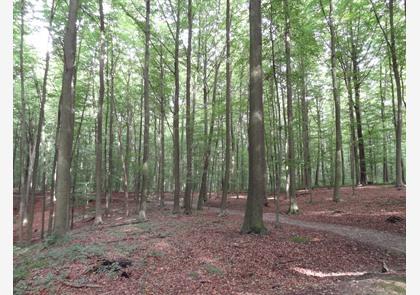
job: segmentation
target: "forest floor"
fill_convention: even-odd
[[[137,224],[134,216],[125,217],[123,193],[115,194],[113,216],[105,219],[102,226],[94,226],[91,218],[82,218],[80,210],[76,210],[75,227],[70,233],[60,240],[49,238],[41,242],[35,235],[33,244],[29,247],[14,246],[14,294],[405,294],[405,252],[387,248],[353,237],[340,235],[324,228],[302,227],[302,223],[333,225],[344,228],[375,231],[405,239],[405,192],[384,186],[370,186],[356,189],[357,196],[351,197],[351,189],[343,188],[343,202],[336,204],[331,201],[332,192],[327,189],[315,189],[313,196],[313,204],[308,204],[309,195],[302,195],[297,199],[302,213],[296,216],[281,215],[281,227],[277,229],[272,221],[274,206],[271,200],[265,211],[266,226],[270,232],[263,236],[239,234],[245,200],[234,195],[229,198],[229,216],[219,217],[217,209],[209,207],[200,212],[194,211],[192,216],[172,215],[170,203],[165,209],[159,209],[155,200],[148,204],[148,222]],[[34,235],[40,234],[40,202],[37,200]],[[385,221],[390,216],[402,217],[403,221],[392,223]],[[287,202],[281,197],[281,211],[283,215],[287,210]],[[214,196],[207,203],[211,206],[217,206],[220,200]],[[383,261],[391,271],[381,273]],[[91,202],[89,213],[95,207]],[[347,218],[337,218],[341,214]]]

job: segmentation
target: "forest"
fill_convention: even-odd
[[[83,0],[13,0],[13,294],[252,294],[341,294],[405,294],[406,74],[406,1],[397,0]]]

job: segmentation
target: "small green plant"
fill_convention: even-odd
[[[197,280],[199,278],[199,274],[197,273],[198,272],[192,271],[187,275],[193,279]]]
[[[305,244],[309,242],[310,240],[309,238],[302,236],[297,236],[299,235],[295,236],[294,236],[290,238],[291,241],[295,243]]]
[[[67,235],[61,236],[61,237],[53,233],[45,238],[43,242],[44,247],[47,247],[55,245],[61,245],[70,241],[70,236],[66,234]]]
[[[210,274],[219,275],[223,275],[223,271],[217,267],[209,263],[207,265],[206,263],[204,267],[206,271]]]
[[[164,256],[164,253],[162,252],[153,250],[148,256],[151,257],[160,257]]]

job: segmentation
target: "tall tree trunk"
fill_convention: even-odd
[[[276,221],[276,225],[279,226],[280,204],[280,192],[281,180],[282,154],[282,147],[281,140],[282,142],[281,131],[282,131],[281,120],[280,99],[278,87],[278,83],[276,67],[275,58],[275,46],[273,34],[274,32],[273,17],[274,15],[272,3],[274,1],[270,1],[270,31],[271,53],[272,68],[273,74],[273,78],[272,82],[274,83],[275,95],[278,115],[278,119],[280,127],[278,129],[278,140],[279,144],[278,151],[275,144],[275,156],[276,162],[275,166],[276,174],[275,207]],[[273,117],[275,117],[274,107],[275,107],[273,102]]]
[[[396,128],[396,178],[395,182],[397,187],[401,187],[403,185],[402,172],[402,97],[401,82],[396,49],[395,39],[394,16],[394,0],[389,0],[389,6],[390,28],[390,48],[392,65],[397,93],[397,105]]]
[[[335,25],[333,17],[333,4],[331,0],[329,2],[329,25],[331,38],[330,42],[331,54],[331,72],[333,93],[335,113],[335,163],[334,174],[335,176],[334,183],[333,200],[338,203],[341,199],[339,189],[340,191],[341,173],[342,173],[341,168],[343,164],[342,161],[342,149],[341,126],[341,120],[340,101],[339,92],[337,87],[336,74],[336,38]]]
[[[45,60],[45,65],[42,88],[42,93],[40,93],[39,88],[36,82],[36,87],[39,95],[41,99],[40,108],[37,127],[37,132],[36,139],[34,145],[34,160],[30,162],[28,175],[28,180],[30,184],[27,198],[28,202],[28,217],[27,234],[26,238],[27,242],[30,242],[32,238],[32,228],[34,213],[35,194],[38,171],[39,155],[40,145],[45,118],[44,113],[46,100],[47,90],[47,81],[49,69],[49,65],[50,57],[49,50],[47,50]],[[50,34],[56,6],[54,0],[51,5],[48,30],[49,32],[48,39],[48,43],[51,38],[51,34]],[[30,174],[32,178],[29,178]]]
[[[99,0],[100,28],[100,41],[99,64],[99,80],[100,82],[99,93],[97,114],[96,131],[96,167],[95,171],[96,177],[96,190],[95,213],[95,219],[94,224],[98,225],[103,223],[102,216],[101,195],[102,197],[102,129],[103,112],[104,92],[105,88],[104,81],[104,67],[105,45],[105,32],[104,21],[103,4],[103,0]]]
[[[215,74],[214,79],[212,99],[211,106],[212,106],[211,110],[210,128],[208,138],[207,136],[206,149],[204,155],[204,162],[202,175],[200,189],[197,206],[197,210],[202,210],[203,203],[206,199],[207,191],[207,187],[208,171],[210,159],[211,151],[211,145],[213,137],[214,129],[214,123],[216,114],[215,109],[217,90],[217,84],[218,74],[220,63],[219,61],[215,67]]]
[[[25,4],[25,0],[21,0],[21,4],[20,27],[20,39],[19,62],[20,84],[21,92],[20,125],[20,191],[19,222],[19,239],[22,243],[24,240],[24,226],[28,220],[25,220],[26,216],[27,202],[25,191],[25,181],[26,177],[25,172],[27,154],[26,133],[27,132],[26,127],[26,112],[25,89],[25,75],[23,54],[24,40],[24,26]]]
[[[72,149],[73,131],[73,123],[72,116],[74,104],[74,91],[72,82],[73,78],[76,47],[76,39],[77,35],[76,26],[77,14],[79,5],[78,0],[69,0],[69,10],[67,27],[65,32],[64,41],[64,68],[62,84],[62,95],[61,112],[59,132],[58,143],[57,172],[57,201],[54,232],[57,235],[62,236],[68,229],[68,216],[67,212],[70,195],[71,180],[70,169]]]
[[[184,203],[184,213],[189,216],[192,212],[191,198],[192,190],[192,133],[191,110],[191,73],[191,53],[192,47],[191,43],[192,35],[192,0],[188,0],[188,36],[187,59],[186,88],[186,137],[187,159],[186,186],[185,190]]]
[[[244,220],[241,230],[242,233],[253,233],[262,234],[267,231],[264,225],[263,218],[263,203],[265,196],[265,175],[266,169],[264,139],[264,128],[263,105],[262,97],[263,93],[262,45],[261,18],[261,0],[250,0],[249,11],[250,35],[250,48],[249,71],[250,75],[249,86],[249,126],[248,130],[249,142],[249,175],[248,194],[245,213]]]
[[[160,197],[160,206],[164,208],[164,199],[165,177],[165,136],[164,132],[165,128],[164,129],[165,123],[165,104],[164,81],[163,54],[162,48],[161,46],[160,59],[160,147],[159,168],[160,172],[159,173],[160,178],[159,182],[160,186],[159,185]]]
[[[310,196],[310,201],[312,204],[312,193],[311,162],[309,148],[310,147],[309,136],[309,127],[308,108],[308,104],[306,100],[306,75],[303,62],[302,60],[302,68],[303,66],[302,75],[303,73],[302,82],[302,93],[301,97],[302,117],[302,127],[303,143],[304,177],[304,181],[305,189],[309,190]]]
[[[230,0],[226,0],[226,106],[225,119],[226,125],[225,136],[225,160],[224,158],[225,165],[224,182],[223,180],[222,197],[220,211],[220,215],[225,215],[227,206],[227,197],[229,189],[230,183],[230,175],[231,157],[230,153],[231,149],[231,91],[230,52]]]
[[[382,64],[380,64],[380,90],[381,106],[381,110],[382,132],[382,143],[383,147],[382,164],[382,169],[383,175],[382,179],[383,183],[389,183],[388,170],[387,147],[387,133],[385,129],[385,94],[386,88],[387,87],[383,88],[382,81]]]
[[[147,196],[149,192],[148,166],[149,150],[149,129],[150,113],[149,106],[149,63],[150,55],[149,51],[150,35],[150,0],[146,0],[146,18],[145,41],[145,50],[144,73],[143,75],[144,79],[144,119],[145,117],[144,126],[143,155],[142,176],[142,181],[140,201],[139,219],[142,221],[146,221],[146,202]]]
[[[366,173],[366,167],[365,150],[363,134],[362,125],[361,111],[360,98],[360,89],[361,83],[359,77],[360,69],[359,71],[359,66],[357,50],[355,42],[353,35],[353,29],[352,27],[350,32],[351,38],[351,55],[353,70],[353,75],[352,75],[355,92],[355,102],[354,106],[356,117],[356,123],[357,139],[359,152],[360,174],[359,181],[360,179],[360,184],[365,185],[367,184]]]
[[[284,6],[284,14],[285,26],[284,39],[286,59],[286,77],[287,99],[287,134],[288,142],[287,146],[288,154],[288,185],[289,197],[290,201],[288,213],[291,214],[297,214],[299,210],[296,197],[296,189],[295,170],[296,168],[294,150],[293,118],[292,91],[291,55],[290,42],[291,37],[290,34],[290,14],[288,0],[283,0]]]
[[[113,127],[115,107],[114,104],[114,84],[115,64],[114,60],[113,47],[111,49],[111,60],[110,81],[109,85],[110,89],[110,107],[109,126],[108,137],[109,135],[108,162],[108,171],[106,195],[105,214],[110,216],[111,208],[112,197],[113,185],[113,169],[114,171],[113,162],[113,153],[114,135],[114,131]]]
[[[177,0],[177,7],[176,27],[175,48],[175,87],[174,108],[173,123],[174,127],[173,128],[174,132],[173,137],[173,166],[174,188],[174,200],[173,213],[175,214],[179,213],[180,209],[179,203],[180,197],[180,165],[179,126],[179,46],[180,24],[180,0]]]

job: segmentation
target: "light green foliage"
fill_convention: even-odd
[[[292,242],[302,244],[306,244],[310,242],[310,239],[308,237],[296,235],[297,236],[292,236],[290,239]]]
[[[204,268],[209,274],[216,275],[220,275],[220,276],[224,274],[224,272],[216,266],[212,264],[208,263],[207,262],[204,266]]]

